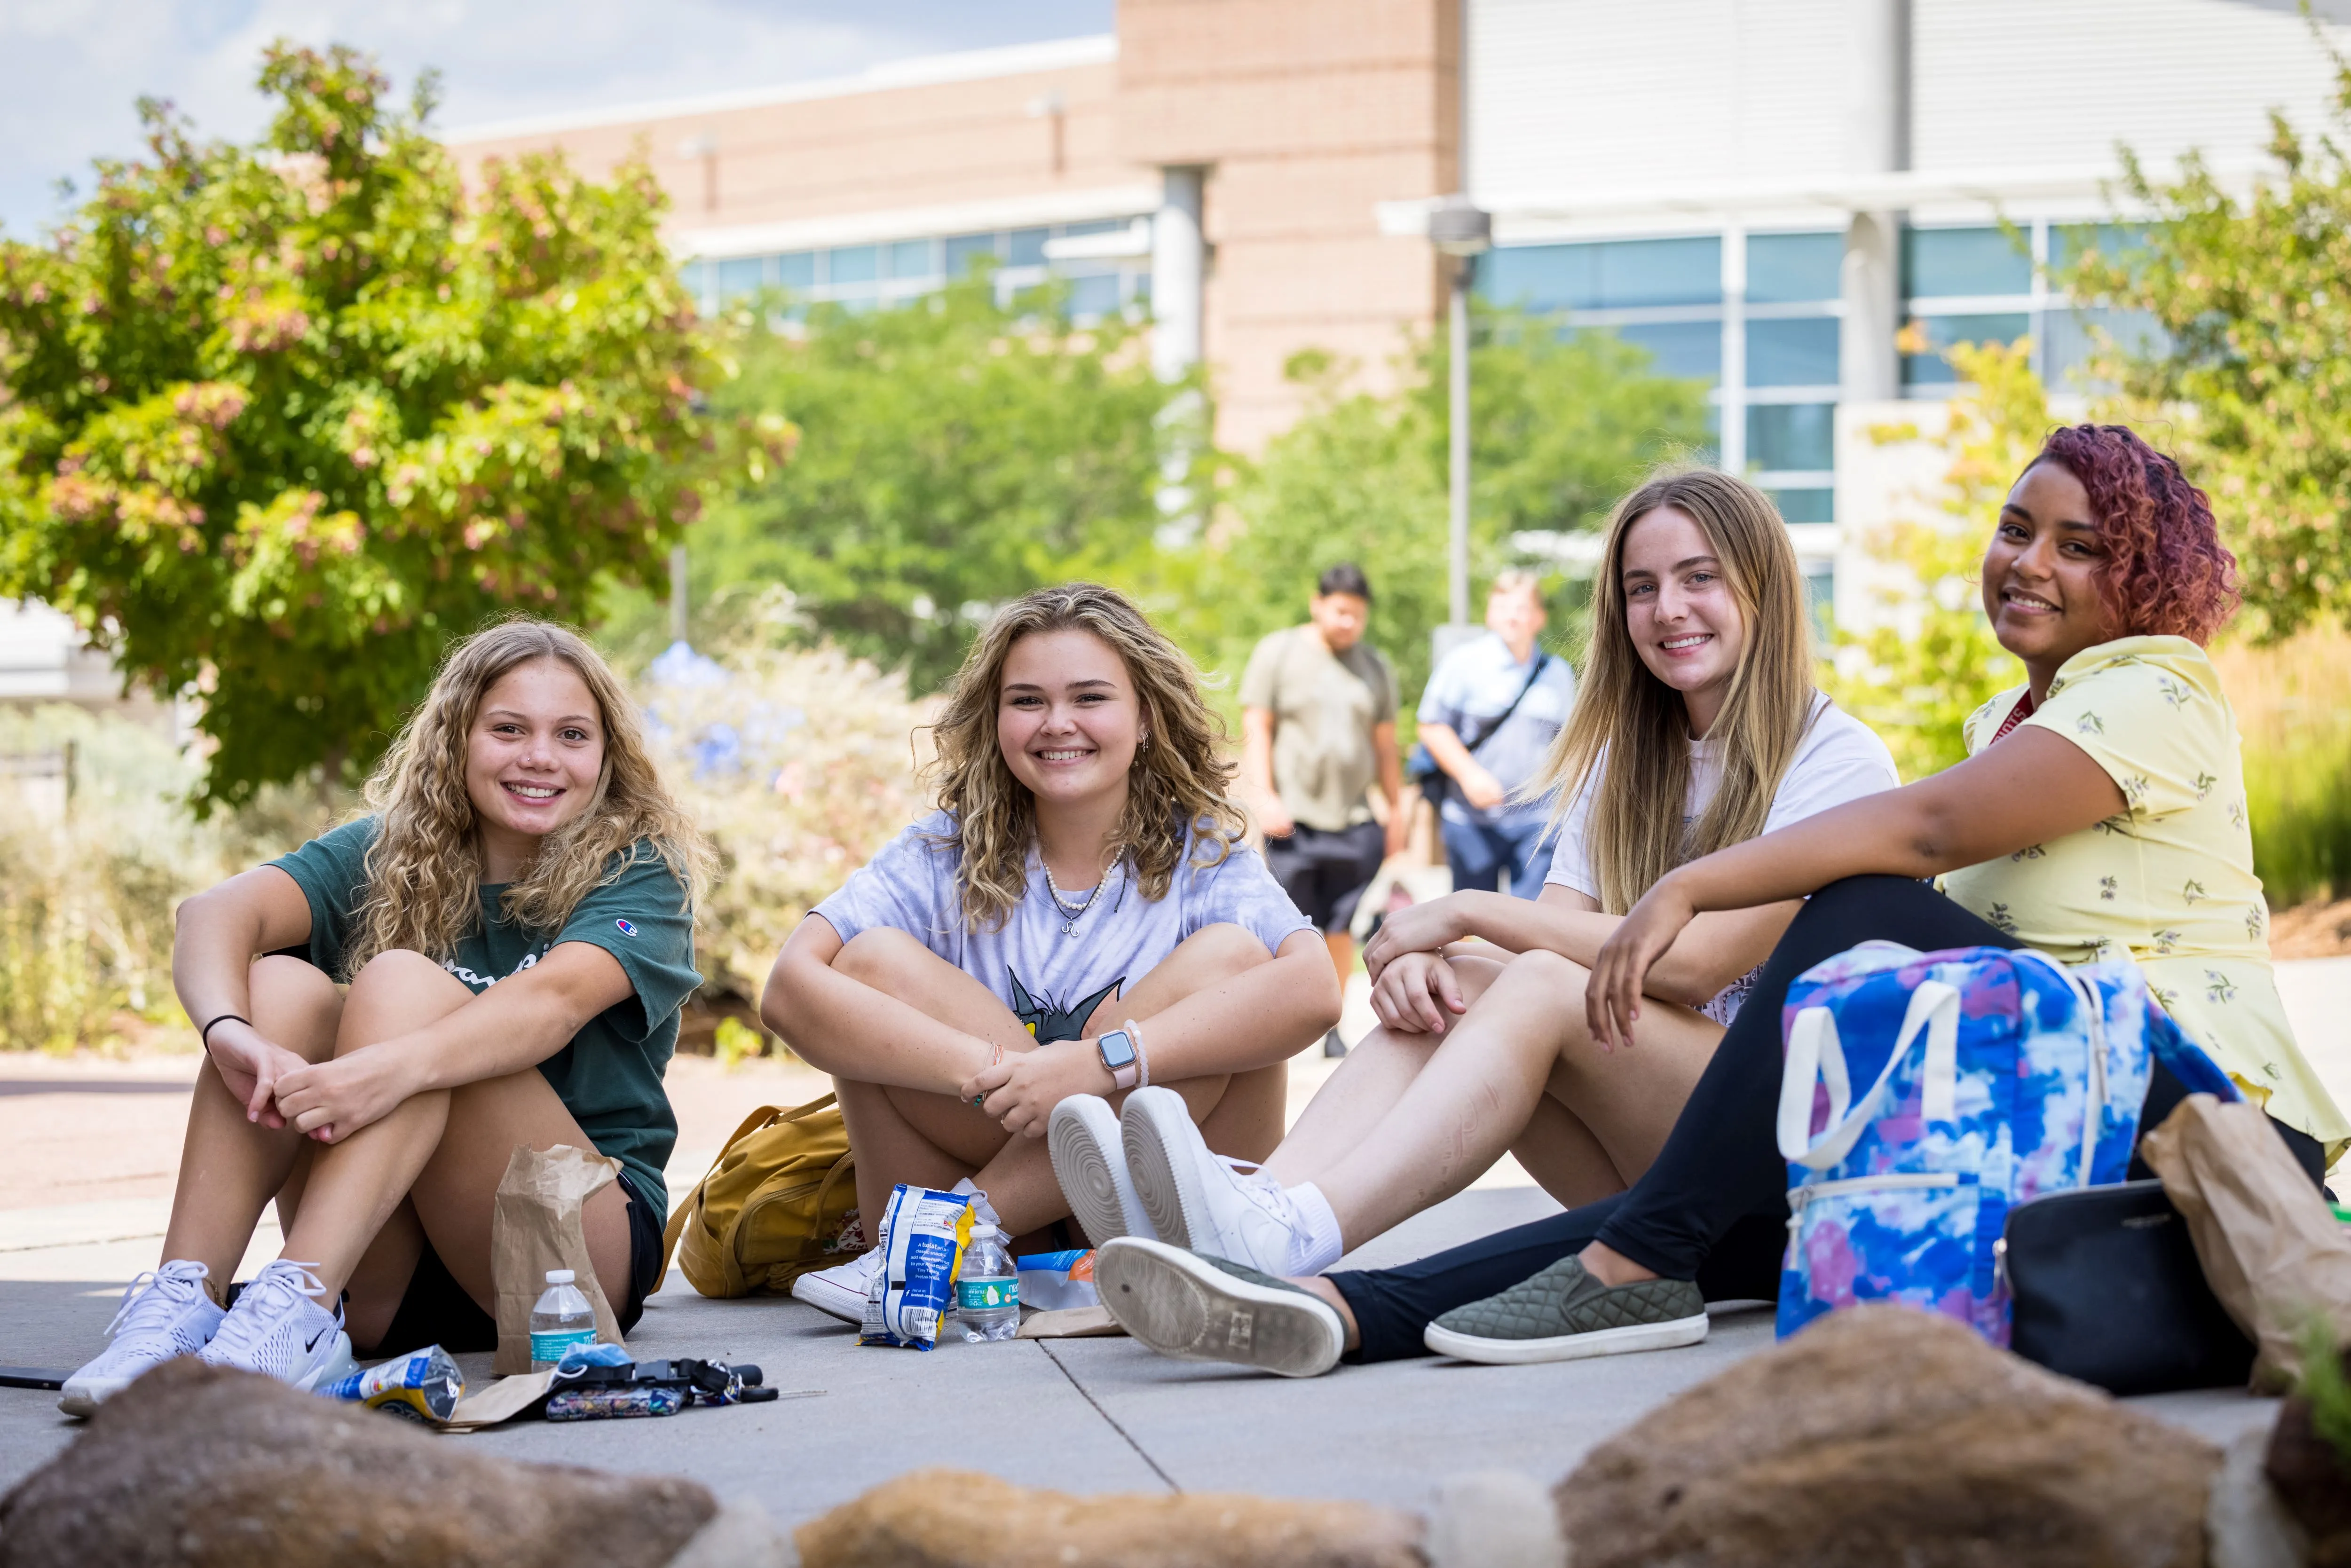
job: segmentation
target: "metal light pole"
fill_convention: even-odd
[[[1491,217],[1464,195],[1457,193],[1428,212],[1429,241],[1449,262],[1449,378],[1448,399],[1449,455],[1448,619],[1453,626],[1465,627],[1470,624],[1469,565],[1470,447],[1469,430],[1470,341],[1468,298],[1478,256],[1491,246]]]

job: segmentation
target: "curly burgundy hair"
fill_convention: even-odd
[[[2032,464],[2055,463],[2074,476],[2088,494],[2105,557],[2095,574],[2100,600],[2116,635],[2177,635],[2203,645],[2235,612],[2241,600],[2236,559],[2221,540],[2207,494],[2188,480],[2176,459],[2156,450],[2126,426],[2085,424],[2061,427],[2051,433]]]

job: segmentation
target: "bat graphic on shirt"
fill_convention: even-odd
[[[1123,976],[1089,996],[1067,1007],[1054,1001],[1050,995],[1033,996],[1008,966],[1015,1016],[1040,1044],[1082,1039],[1085,1024],[1098,1006],[1123,987]]]

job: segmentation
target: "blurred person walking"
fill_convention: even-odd
[[[1243,778],[1253,793],[1269,869],[1324,938],[1343,988],[1356,961],[1351,926],[1359,900],[1386,857],[1403,848],[1411,824],[1402,804],[1402,772],[1395,743],[1397,683],[1386,658],[1363,641],[1371,612],[1371,589],[1359,566],[1344,561],[1326,569],[1319,577],[1307,623],[1269,634],[1257,644],[1243,674],[1244,740]],[[1385,824],[1374,820],[1368,791],[1375,779],[1386,803]],[[1325,1037],[1325,1055],[1344,1054],[1335,1028]]]
[[[1541,775],[1546,756],[1566,722],[1575,695],[1575,677],[1568,662],[1537,646],[1548,615],[1535,575],[1511,570],[1497,576],[1489,591],[1485,620],[1489,633],[1452,651],[1436,669],[1417,707],[1418,737],[1447,779],[1438,816],[1454,891],[1492,891],[1532,900],[1542,889],[1544,868],[1539,855],[1548,820],[1548,800],[1520,797],[1520,790]]]

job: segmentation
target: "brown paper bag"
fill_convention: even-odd
[[[524,1145],[516,1147],[495,1196],[492,1242],[498,1341],[492,1372],[502,1376],[530,1372],[528,1319],[550,1270],[569,1268],[594,1310],[600,1340],[617,1344],[623,1343],[615,1314],[601,1291],[585,1242],[582,1211],[585,1200],[618,1176],[619,1162],[587,1150],[559,1145],[543,1153]]]
[[[2322,1197],[2282,1143],[2260,1106],[2192,1093],[2141,1143],[2141,1152],[2186,1221],[2208,1281],[2228,1313],[2259,1347],[2252,1381],[2256,1391],[2277,1392],[2288,1386],[2299,1373],[2299,1337],[2314,1316],[2331,1320],[2338,1344],[2351,1339],[2351,1241]]]

